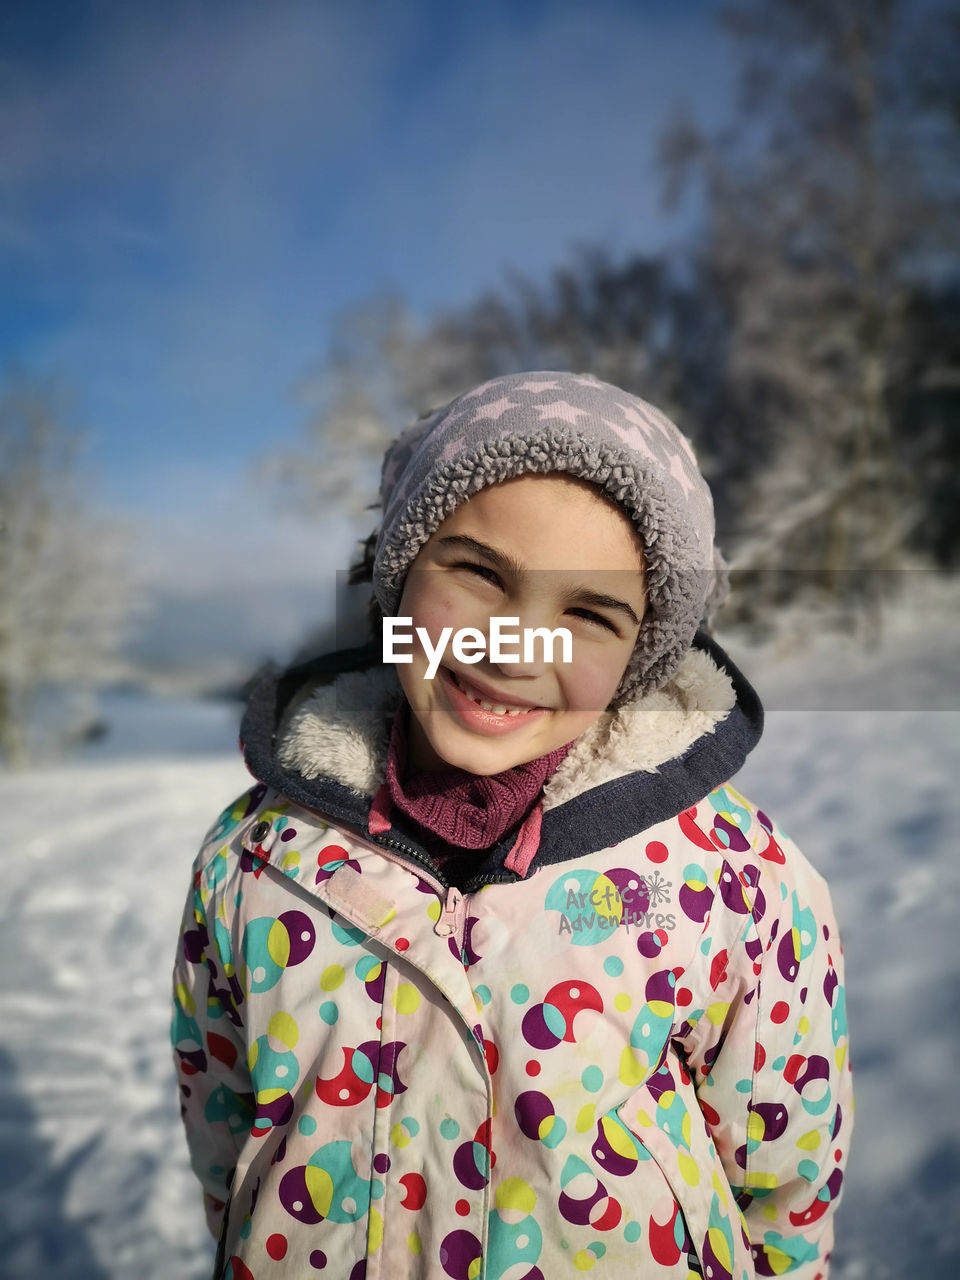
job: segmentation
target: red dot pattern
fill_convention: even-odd
[[[266,1250],[271,1259],[278,1261],[283,1259],[287,1253],[288,1243],[286,1237],[280,1233],[275,1233],[268,1237],[266,1244]]]
[[[805,1055],[800,1054],[792,1054],[788,1060],[784,1068],[784,1079],[794,1085],[806,1061]]]
[[[696,852],[680,850],[682,860],[674,867],[674,861],[678,853],[675,843],[681,844],[680,835],[663,836],[662,840],[648,840],[641,838],[640,847],[643,851],[641,865],[637,866],[635,854],[631,855],[632,861],[623,858],[624,865],[610,868],[609,876],[613,885],[636,886],[636,878],[642,871],[642,862],[647,861],[646,879],[654,878],[658,887],[656,894],[650,893],[652,914],[646,917],[646,932],[634,931],[632,920],[630,930],[606,935],[605,942],[612,942],[615,937],[617,946],[611,948],[614,957],[601,967],[606,978],[599,977],[601,971],[586,964],[577,965],[576,961],[600,958],[593,952],[569,952],[569,967],[565,964],[560,973],[551,973],[548,965],[546,972],[533,970],[527,980],[530,985],[517,985],[509,989],[511,1004],[503,1003],[517,1023],[509,1022],[510,1028],[519,1032],[511,1041],[506,1030],[502,1030],[495,1020],[492,1025],[499,1041],[503,1034],[504,1054],[516,1055],[518,1064],[528,1078],[525,1086],[519,1081],[503,1081],[498,1069],[501,1064],[497,1045],[487,1036],[479,1025],[470,1028],[476,1045],[468,1045],[472,1052],[478,1045],[484,1054],[486,1070],[503,1087],[497,1091],[502,1097],[502,1111],[508,1117],[512,1102],[516,1123],[527,1138],[546,1144],[549,1135],[556,1131],[546,1121],[557,1118],[557,1109],[554,1099],[558,1089],[562,1090],[568,1069],[565,1064],[570,1061],[570,1046],[574,1044],[573,1017],[582,1001],[583,992],[588,990],[596,994],[598,1007],[616,998],[618,1007],[630,1004],[625,994],[619,994],[621,982],[628,986],[627,977],[621,977],[625,967],[624,961],[617,958],[617,951],[638,955],[642,966],[641,976],[647,980],[642,992],[644,998],[653,1005],[670,1007],[671,1002],[680,1012],[677,1017],[681,1020],[694,1016],[690,1011],[696,1006],[699,1014],[700,1006],[710,1008],[711,1016],[708,1020],[713,1030],[704,1022],[692,1038],[696,1042],[708,1041],[712,1052],[706,1055],[706,1045],[698,1061],[688,1062],[683,1054],[676,1060],[671,1058],[664,1063],[663,1070],[668,1079],[662,1083],[661,1089],[669,1085],[672,1091],[690,1085],[692,1073],[696,1085],[702,1086],[702,1076],[709,1082],[701,1088],[702,1095],[699,1099],[702,1115],[715,1137],[726,1128],[729,1119],[724,1109],[734,1103],[742,1110],[745,1105],[752,1104],[764,1123],[758,1127],[757,1141],[763,1142],[765,1152],[772,1152],[771,1161],[782,1154],[788,1165],[795,1163],[799,1168],[805,1168],[802,1155],[793,1152],[797,1141],[792,1135],[803,1125],[805,1129],[810,1122],[802,1112],[804,1099],[799,1085],[811,1077],[813,1097],[805,1099],[812,1108],[820,1094],[817,1083],[825,1073],[820,1063],[825,1062],[830,1076],[829,1081],[831,1097],[827,1100],[833,1102],[834,1082],[839,1072],[834,1070],[832,1057],[825,1047],[831,1020],[822,1016],[821,997],[839,1018],[836,977],[831,968],[827,949],[840,951],[840,942],[829,937],[829,930],[820,927],[815,915],[817,899],[809,894],[809,909],[811,916],[804,914],[802,935],[805,940],[811,939],[817,953],[814,961],[804,967],[797,965],[795,938],[782,936],[790,933],[790,911],[777,900],[777,895],[769,892],[765,879],[760,875],[764,885],[763,895],[756,892],[758,876],[765,869],[754,865],[756,853],[762,860],[764,853],[751,839],[744,839],[744,831],[737,832],[734,828],[738,825],[725,820],[716,826],[717,836],[708,835],[709,825],[702,817],[700,827],[692,822],[697,810],[695,806],[686,813],[687,825],[680,824],[680,831],[690,845],[706,851],[706,856]],[[437,1175],[437,1183],[444,1182],[442,1194],[449,1210],[462,1219],[461,1228],[454,1230],[456,1223],[450,1221],[446,1234],[449,1239],[426,1242],[426,1251],[431,1257],[423,1259],[427,1266],[437,1262],[450,1263],[452,1276],[454,1270],[465,1274],[479,1254],[474,1251],[473,1220],[481,1206],[476,1197],[477,1182],[484,1183],[484,1170],[494,1166],[495,1156],[491,1148],[490,1121],[475,1130],[471,1139],[471,1125],[449,1124],[444,1132],[459,1140],[445,1148],[451,1158],[445,1162],[444,1176]],[[724,1026],[716,1026],[714,1020],[716,1013],[726,1011],[727,1002],[720,999],[721,993],[728,994],[727,986],[740,988],[741,984],[750,987],[749,995],[762,1009],[763,1017],[758,1030],[763,1043],[751,1034],[738,1048],[746,1056],[725,1079],[720,1073],[714,1080],[710,1078],[711,1067],[715,1059],[715,1051],[724,1041]],[[282,1261],[284,1266],[265,1270],[279,1272],[286,1270],[309,1273],[309,1267],[327,1270],[337,1265],[333,1258],[329,1259],[317,1248],[308,1234],[304,1233],[303,1241],[292,1223],[285,1226],[282,1219],[268,1224],[262,1234],[254,1237],[246,1247],[263,1261]],[[686,1239],[686,1228],[678,1205],[671,1204],[671,1197],[667,1196],[650,1205],[642,1221],[631,1225],[641,1229],[644,1240],[643,1250],[647,1257],[671,1270],[678,1268],[685,1248],[692,1252],[690,1240]],[[563,1205],[576,1217],[575,1225],[585,1226],[597,1233],[606,1232],[621,1224],[623,1211],[615,1195],[597,1179],[597,1194],[585,1203],[568,1204],[569,1197],[559,1203],[560,1213],[566,1217]],[[406,1173],[399,1179],[403,1193],[402,1206],[412,1215],[422,1212],[427,1196],[428,1183],[421,1174]],[[210,1032],[203,1046],[208,1058],[230,1066],[238,1055],[231,1040]],[[822,1172],[833,1174],[828,1189],[831,1199],[835,1199],[841,1182],[843,1153],[841,1148],[831,1152],[826,1142],[818,1159],[828,1167]],[[365,1085],[370,1096],[369,1106],[381,1106],[391,1098],[388,1092],[391,1083],[378,1073],[375,1086],[367,1079],[368,1073],[361,1062],[359,1073],[354,1069],[360,1084]],[[737,906],[743,902],[738,883],[753,902],[753,924],[759,926],[746,933],[741,928],[741,921],[733,920],[734,928],[728,930],[723,924],[726,914],[742,915]],[[393,1052],[390,1067],[394,1088],[400,1092],[405,1085],[404,1078],[405,1071],[412,1067],[411,1054],[399,1061],[400,1050],[405,1047],[403,1040],[391,1046]],[[475,952],[468,946],[462,953],[454,944],[449,948],[453,955],[462,959],[467,970],[483,958],[485,933],[481,927],[474,932]],[[820,1207],[829,1205],[829,1201],[817,1199],[816,1203],[805,1200],[803,1211],[789,1215],[791,1225],[805,1227],[828,1210]],[[837,1099],[837,1110],[833,1116],[824,1117],[824,1131],[832,1130],[831,1139],[836,1142],[847,1117],[846,1095],[840,1094]],[[195,1064],[197,1056],[191,1042],[183,1051],[185,1055],[182,1069],[186,1099],[191,1102],[189,1085],[195,1085],[198,1069]],[[558,871],[550,887],[555,889],[551,902],[556,902],[561,908],[569,901],[570,885],[564,871]],[[254,1134],[278,1136],[271,1122],[274,1113],[263,1108],[255,1124]],[[295,1157],[286,1155],[286,1144],[278,1147],[272,1158],[280,1167],[274,1177],[284,1177],[283,1160],[292,1168],[295,1159],[300,1159],[299,1151]],[[675,927],[681,933],[688,928],[691,932],[690,941],[701,935],[699,948],[685,947],[680,951],[675,944],[679,936],[671,932]],[[237,1272],[232,1280],[254,1280],[253,1274],[246,1269],[238,1259],[228,1259],[228,1268]],[[397,955],[405,955],[406,950],[412,949],[413,940],[396,936],[394,931],[389,944]],[[801,1012],[810,1015],[812,1034],[792,1036],[799,1019]],[[712,858],[711,841],[720,849],[719,839],[728,835],[730,843],[723,846],[730,861],[724,862]],[[771,869],[770,889],[780,886],[777,877],[782,874],[786,887],[790,886],[791,865],[780,862],[786,869],[781,873]],[[658,908],[664,904],[673,908],[678,923],[671,922],[669,933],[664,923],[664,916],[658,916]],[[384,1035],[386,1029],[381,1018],[376,1017],[377,1009],[375,1004],[372,1010],[368,1005],[365,1012],[374,1016],[376,1029],[373,1039],[376,1046],[378,1036]],[[388,1172],[389,1158],[383,1153],[374,1159],[373,1169],[381,1177]],[[300,1209],[310,1207],[301,1205],[302,1191],[288,1187],[285,1191],[298,1196],[298,1200],[290,1199],[291,1206],[296,1206],[296,1214],[288,1209],[288,1217],[300,1216]],[[742,852],[750,863],[746,871],[738,870],[737,857]],[[747,1090],[748,1097],[730,1098],[730,1089],[735,1083],[738,1091]],[[600,983],[603,996],[586,981],[586,976],[595,976]],[[542,1054],[540,1059],[523,1059],[523,1053],[528,1049]],[[579,885],[588,883],[577,880],[579,906],[585,906]],[[759,928],[760,921],[767,922],[772,914],[774,918],[769,929]],[[823,1048],[826,1057],[814,1059],[813,1054],[817,1048]],[[359,1061],[357,1049],[351,1049],[351,1065]],[[428,929],[422,918],[423,913],[418,913],[417,927]],[[201,994],[204,989],[204,974],[201,969],[198,975]],[[368,971],[364,978],[368,992],[373,984]],[[601,1144],[600,1150],[593,1153],[597,1160],[607,1154]],[[586,1034],[582,1025],[588,1021],[584,1018],[577,1028],[581,1038]],[[571,1005],[568,996],[572,990],[577,995],[576,1005]],[[750,974],[763,978],[763,984],[750,982]],[[676,962],[679,958],[691,960],[690,968]],[[688,970],[691,975],[691,988],[686,986],[684,979]],[[733,894],[729,903],[723,898],[723,889]],[[661,904],[661,872],[666,887]],[[838,1166],[836,1170],[828,1170],[831,1156]],[[807,898],[801,893],[799,899],[805,909],[808,905]],[[559,1033],[561,1028],[558,1024],[561,1017],[563,1021],[563,1044]],[[331,1104],[340,1104],[343,1100],[339,1096],[331,1099]],[[694,871],[684,870],[688,859],[694,867]],[[422,880],[419,884],[422,891],[431,888]],[[721,918],[715,929],[712,922],[718,913]],[[447,945],[445,940],[440,947],[440,953],[446,953]],[[402,1170],[401,1156],[397,1156],[398,1172]],[[757,1264],[770,1260],[756,1255]],[[663,950],[663,961],[657,962],[657,953]],[[799,1044],[809,1056],[795,1051]],[[849,1055],[843,1071],[850,1072]],[[438,1195],[431,1180],[430,1189],[434,1196]],[[793,918],[796,919],[798,907],[795,900]],[[823,960],[827,965],[827,977],[823,973]],[[706,866],[705,872],[698,869],[700,862]],[[659,927],[652,929],[650,924],[656,920]],[[377,1065],[371,1056],[371,1065],[375,1071]],[[615,1177],[620,1167],[609,1171]],[[808,1019],[804,1019],[799,1025],[805,1028]],[[290,932],[291,941],[295,941],[296,933]],[[512,1005],[523,1005],[526,1009],[516,1009]],[[362,1057],[366,1055],[368,1045],[364,1045]],[[702,889],[696,887],[706,881],[706,887]],[[792,1038],[797,1042],[793,1047],[789,1047]],[[604,1134],[599,1133],[597,1141],[603,1140]],[[469,1197],[462,1194],[467,1190],[472,1191]],[[289,1228],[292,1239],[284,1234]],[[786,929],[774,927],[786,923]],[[457,1189],[461,1190],[461,1198],[457,1198]],[[708,1098],[713,1098],[714,1106],[710,1105]],[[590,1140],[588,1133],[584,1138],[585,1143]],[[656,1034],[647,1027],[647,1034]],[[618,1190],[618,1186],[612,1186],[613,1193]],[[729,949],[722,947],[725,940]],[[765,1247],[760,1245],[761,1252],[765,1252]],[[683,1025],[692,1026],[690,1020]],[[738,1237],[735,1224],[734,1237]],[[282,1234],[277,1228],[284,1226]],[[363,1268],[358,1263],[357,1272]],[[379,966],[372,972],[379,973]],[[540,1130],[546,1130],[542,1138]],[[261,1280],[269,1280],[265,1274]],[[808,1006],[801,1011],[800,1005]],[[794,1123],[795,1117],[799,1120],[799,1124]],[[494,1013],[497,1007],[495,996]],[[240,906],[238,894],[236,904]],[[383,1190],[378,1183],[377,1190]],[[743,848],[745,842],[749,847]],[[591,899],[590,906],[595,905]]]
[[[700,1108],[709,1124],[716,1127],[720,1122],[720,1117],[718,1112],[708,1103],[700,1100]]]
[[[484,1044],[484,1053],[486,1060],[488,1069],[491,1075],[495,1074],[499,1065],[499,1052],[496,1046],[492,1040],[485,1039]]]

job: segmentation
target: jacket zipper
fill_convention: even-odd
[[[435,934],[442,937],[454,937],[459,951],[463,950],[466,913],[466,899],[463,893],[455,887],[442,884],[433,874],[427,873],[422,877],[431,882],[438,894],[441,904],[441,913],[434,925]],[[410,865],[406,858],[379,845],[374,846],[381,855],[396,863],[409,869]]]
[[[324,822],[332,825],[358,838],[364,843],[382,853],[387,849],[391,849],[402,855],[402,859],[393,858],[394,861],[402,861],[407,865],[413,862],[418,870],[422,869],[430,880],[446,890],[448,886],[446,881],[437,875],[437,870],[431,861],[406,845],[384,836],[374,836],[364,833],[363,828],[357,823],[344,818],[338,817],[295,801],[298,805]],[[363,793],[354,792],[359,798],[363,798]],[[283,793],[273,789],[279,796]]]
[[[417,874],[430,883],[436,892],[441,904],[441,912],[434,926],[434,933],[442,937],[455,937],[458,949],[462,955],[466,915],[466,897],[460,890],[443,882],[419,863],[416,868]],[[411,871],[411,859],[404,853],[397,852],[351,830],[350,835],[366,846],[374,849],[383,857]]]
[[[443,904],[441,914],[434,926],[434,932],[439,936],[448,936],[453,935],[456,939],[458,948],[462,954],[464,939],[464,931],[466,912],[466,899],[462,892],[452,885],[447,891]]]
[[[338,818],[298,801],[293,803],[327,823],[338,827],[399,864],[410,869],[411,865],[437,888],[441,896],[451,888],[435,866],[422,855],[408,846],[385,836],[371,836],[363,833],[359,825],[346,819]],[[512,877],[500,870],[468,881],[471,886],[468,895],[487,885],[502,884]],[[274,788],[275,794],[283,794]],[[364,795],[357,792],[358,797]]]

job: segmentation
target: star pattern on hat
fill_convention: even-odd
[[[587,411],[578,408],[564,400],[558,400],[535,406],[536,411],[542,420],[553,418],[559,419],[576,425],[579,417],[589,417]]]
[[[473,416],[479,419],[489,419],[498,420],[511,408],[519,407],[518,403],[505,396],[477,410]]]
[[[456,437],[447,442],[439,456],[439,461],[443,462],[447,462],[461,453],[465,446],[465,439],[462,437]]]
[[[649,439],[651,430],[655,424],[648,416],[639,412],[630,405],[621,405],[618,406],[626,419],[643,433]]]
[[[673,444],[678,444],[693,458],[692,451],[686,438],[669,418],[654,406],[648,406],[648,412],[650,420],[657,429]]]
[[[648,446],[647,441],[641,430],[634,426],[626,428],[605,418],[601,420],[629,447],[637,451],[655,463],[661,462]]]
[[[670,465],[669,470],[671,475],[681,487],[685,499],[694,487],[694,482],[689,476],[685,464],[682,462],[679,454],[673,454],[670,459]]]
[[[532,381],[519,384],[516,389],[538,393],[549,390],[559,390],[559,383],[555,380],[542,380],[540,381]]]
[[[698,470],[696,457],[690,440],[663,414],[658,410],[651,406],[651,418],[654,423],[671,444],[679,445],[689,462],[694,473]]]
[[[434,440],[438,440],[452,433],[461,422],[473,416],[472,407],[463,407],[456,413],[448,416],[440,422],[432,434]]]
[[[691,463],[695,468],[697,465],[696,458],[691,441],[687,437],[678,431],[679,441]]]
[[[650,579],[651,598],[657,606],[657,626],[630,677],[636,687],[659,687],[681,659],[690,615],[700,609],[708,572],[679,581],[677,591],[666,573],[667,555],[677,554],[678,569],[713,565],[714,520],[709,487],[698,469],[693,444],[665,414],[636,395],[585,374],[579,376],[557,370],[537,370],[492,378],[431,413],[422,427],[384,460],[384,515],[374,563],[373,586],[381,601],[391,601],[402,586],[402,574],[427,536],[427,530],[484,484],[497,484],[504,473],[537,472],[543,458],[576,458],[575,473],[596,482],[615,465],[624,487],[618,500],[633,516],[644,511],[652,541],[663,533],[661,574]]]

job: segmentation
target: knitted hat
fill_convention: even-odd
[[[402,433],[386,451],[381,476],[382,523],[375,550],[373,589],[385,616],[396,615],[407,572],[418,553],[445,518],[482,488],[525,474],[565,472],[596,485],[618,503],[633,522],[644,548],[647,606],[633,653],[611,705],[662,686],[679,666],[704,615],[718,608],[728,592],[727,565],[713,543],[715,527],[712,497],[686,437],[659,410],[635,396],[591,376],[541,370],[494,378],[425,416]]]

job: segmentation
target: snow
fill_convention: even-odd
[[[249,778],[237,759],[216,757],[191,761],[152,761],[64,767],[4,778],[0,795],[11,826],[15,856],[8,855],[0,952],[3,1091],[0,1118],[0,1169],[6,1218],[4,1276],[27,1280],[53,1274],[74,1280],[129,1277],[203,1277],[212,1271],[212,1255],[183,1148],[167,1038],[171,951],[188,885],[190,859],[217,811],[248,785]]]
[[[167,1032],[169,970],[191,859],[212,819],[250,780],[231,748],[237,708],[182,707],[181,733],[169,702],[153,724],[163,723],[162,740],[132,722],[91,748],[84,761],[0,776],[0,796],[11,842],[5,862],[0,955],[0,1065],[5,1083],[0,1112],[0,1178],[6,1222],[2,1274],[12,1280],[56,1274],[62,1280],[198,1280],[211,1274],[213,1254],[181,1136]],[[768,703],[767,732],[734,784],[780,822],[829,881],[844,941],[858,1111],[845,1195],[838,1216],[833,1280],[897,1280],[901,1276],[955,1274],[960,1261],[954,1205],[960,1181],[960,1110],[952,1096],[959,1045],[960,950],[954,942],[960,883],[954,833],[960,829],[960,694],[956,610],[946,610],[933,626],[929,617],[890,627],[885,644],[868,656],[805,644],[803,652],[773,662],[721,638]]]

